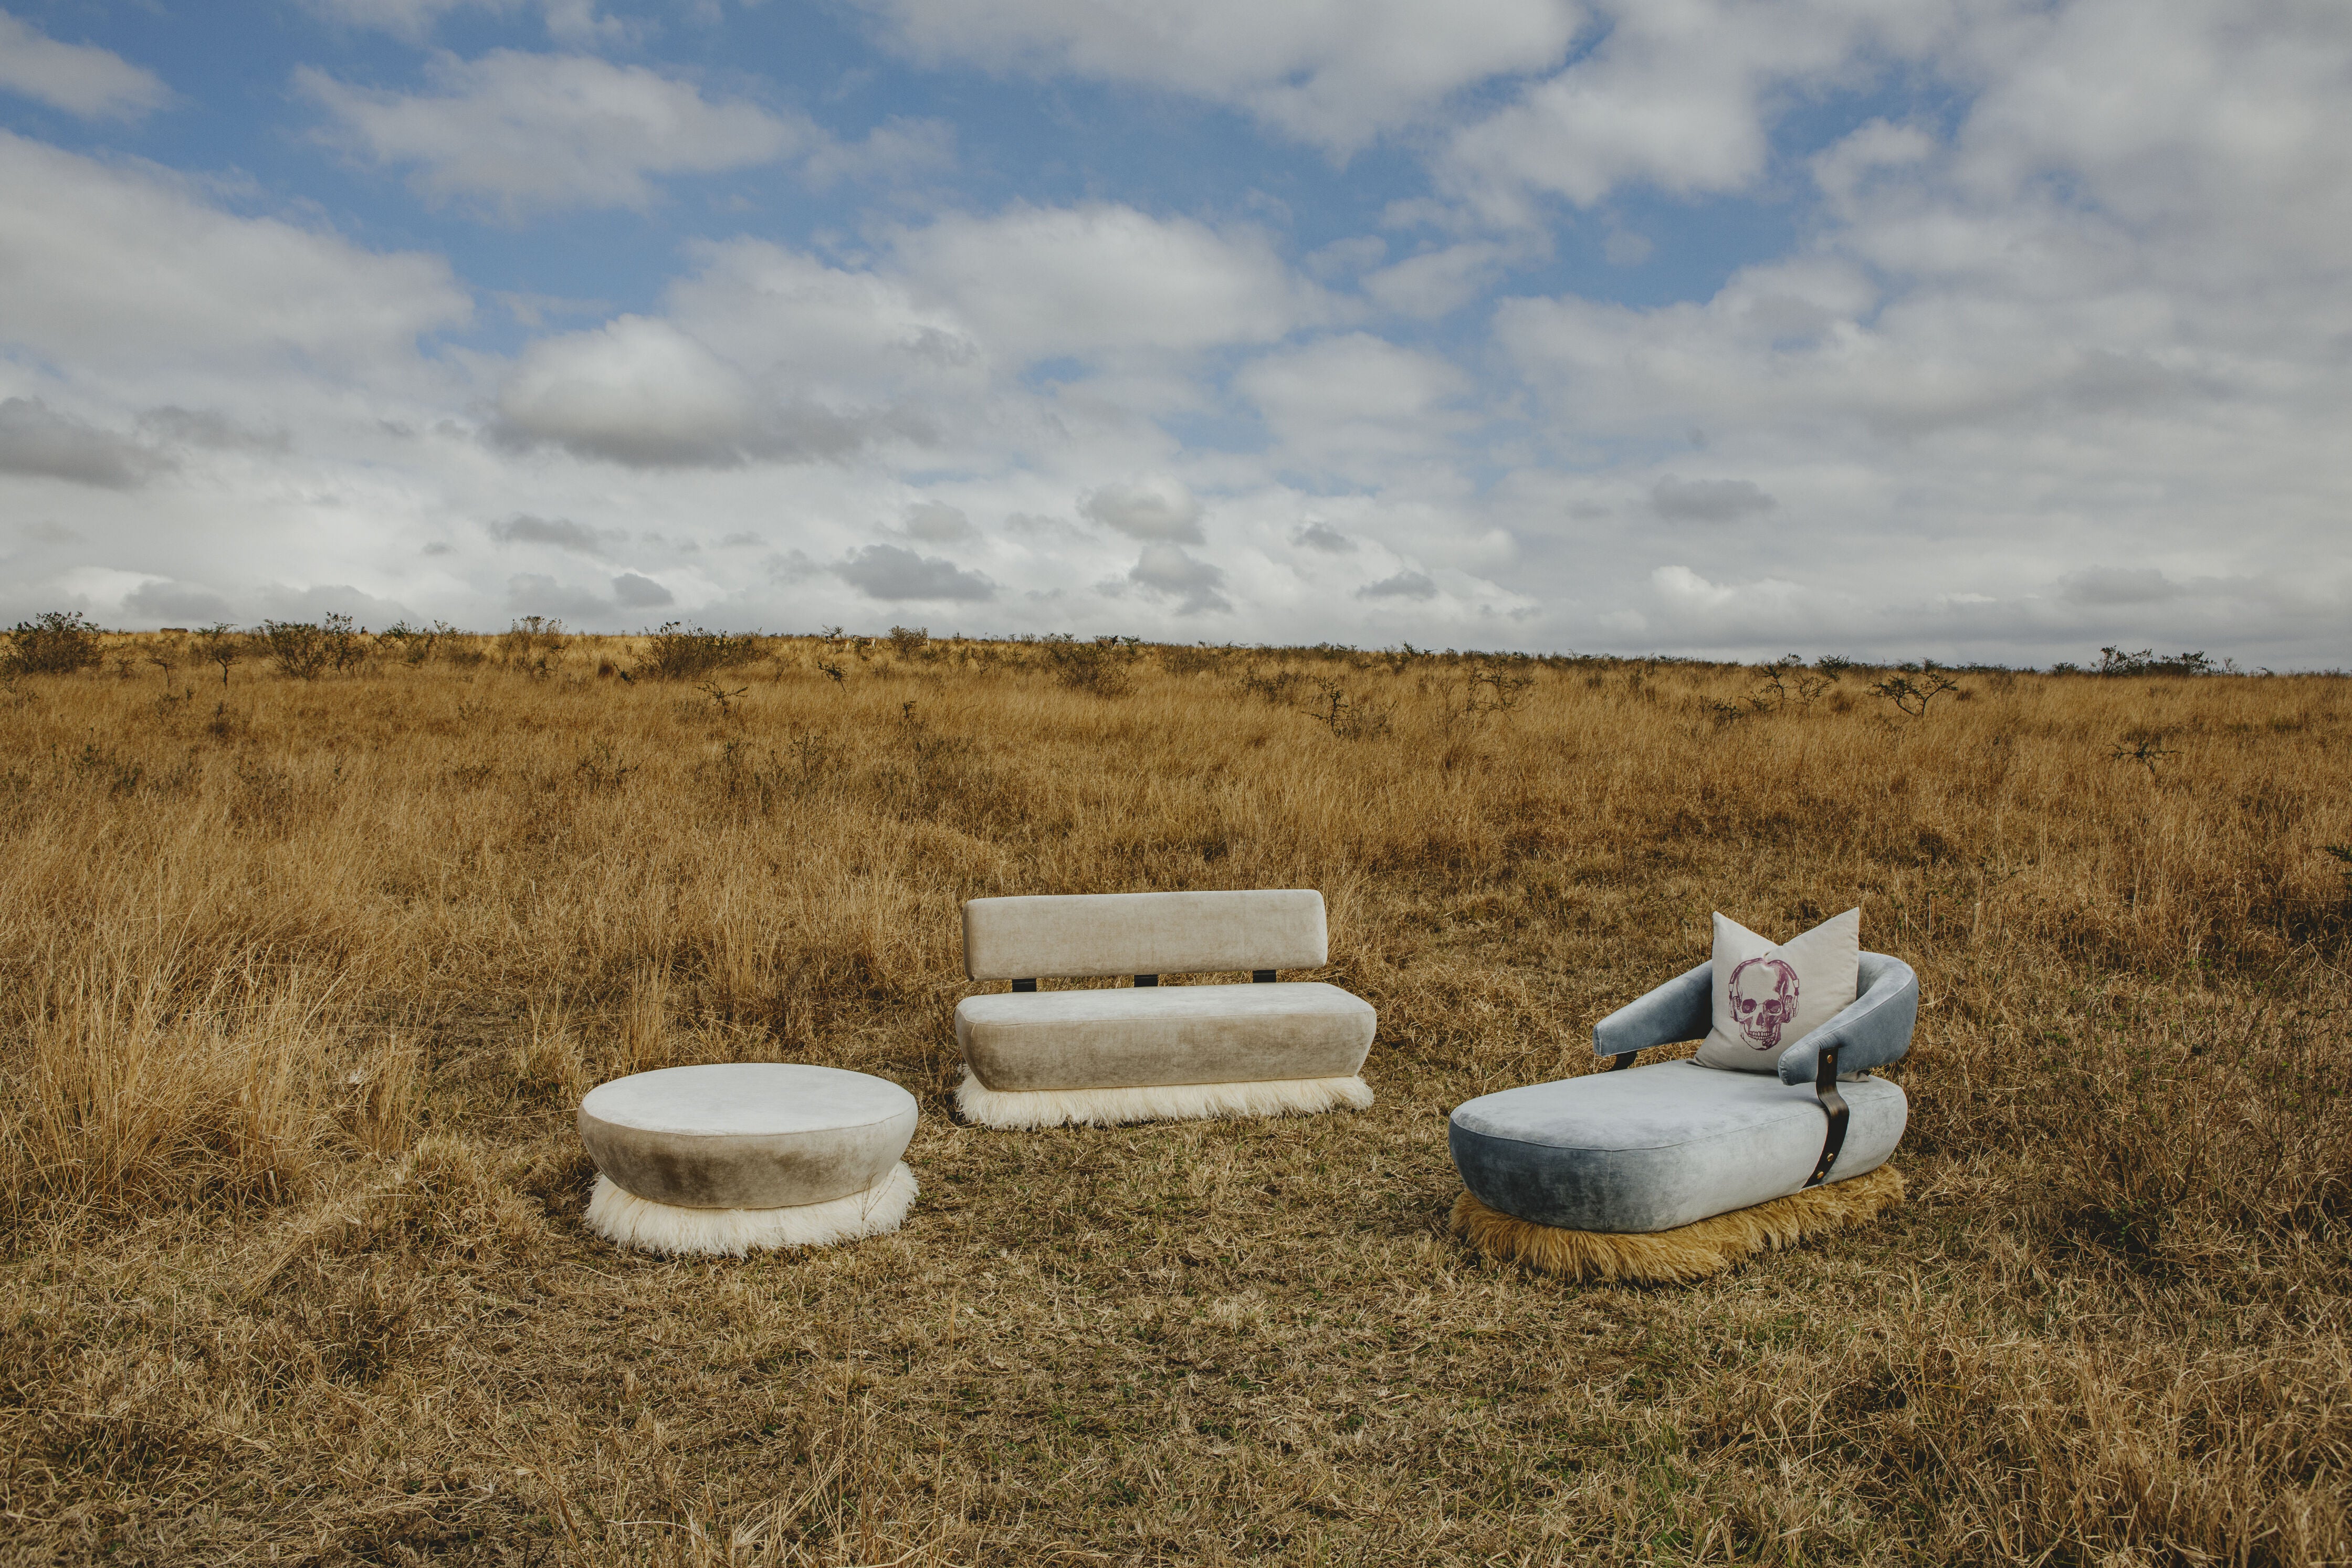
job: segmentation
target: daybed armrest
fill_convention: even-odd
[[[1856,1000],[1787,1050],[1778,1061],[1780,1081],[1793,1086],[1817,1082],[1822,1051],[1835,1048],[1837,1072],[1850,1072],[1886,1065],[1905,1056],[1916,1026],[1919,998],[1918,979],[1910,966],[1890,956],[1864,951],[1858,957],[1861,992]]]
[[[1593,1028],[1594,1050],[1599,1057],[1622,1057],[1653,1047],[1706,1036],[1712,1022],[1711,960],[1700,964],[1603,1019]]]

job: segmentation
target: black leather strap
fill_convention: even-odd
[[[1821,1051],[1817,1066],[1816,1092],[1828,1119],[1825,1138],[1820,1159],[1805,1185],[1808,1188],[1823,1183],[1827,1178],[1843,1147],[1851,1112],[1836,1087],[1836,1050]]]
[[[1134,977],[1134,985],[1138,988],[1156,988],[1160,981],[1158,974],[1139,974]]]
[[[1033,993],[1038,990],[1037,979],[1034,978],[1017,978],[1012,981],[1011,989],[1016,993]]]
[[[1637,1051],[1620,1053],[1612,1057],[1609,1066],[1602,1071],[1611,1071],[1627,1069],[1634,1066],[1640,1052]]]
[[[1276,983],[1277,979],[1277,971],[1273,969],[1253,970],[1252,975],[1252,983]]]

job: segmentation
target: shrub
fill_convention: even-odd
[[[533,615],[518,619],[510,623],[509,631],[499,637],[497,644],[501,657],[509,664],[520,665],[529,664],[536,654],[543,670],[546,656],[561,652],[566,646],[567,639],[563,621]]]
[[[2223,673],[2223,665],[2202,652],[2184,652],[2171,656],[2157,656],[2150,648],[2129,653],[2113,645],[2101,648],[2102,656],[2096,673],[2105,675],[2127,676],[2152,675],[2201,675]]]
[[[748,663],[758,655],[758,635],[715,632],[698,627],[689,629],[674,621],[649,634],[653,643],[646,655],[631,673],[634,677],[669,681],[697,681],[724,669]]]
[[[78,612],[48,612],[17,623],[9,633],[10,646],[4,665],[8,674],[71,674],[101,664],[100,630]]]
[[[1132,657],[1131,650],[1123,651],[1118,638],[1106,637],[1082,643],[1068,632],[1046,635],[1042,644],[1046,665],[1058,684],[1069,689],[1086,691],[1105,698],[1125,695],[1132,687],[1132,675],[1128,666]]]
[[[362,651],[352,616],[331,613],[320,622],[263,621],[258,635],[263,649],[282,673],[294,679],[315,680],[330,668],[341,672],[360,661]]]
[[[380,640],[396,648],[404,661],[411,665],[421,665],[428,660],[443,637],[456,634],[456,629],[446,622],[436,621],[430,628],[412,626],[403,619],[380,634]]]

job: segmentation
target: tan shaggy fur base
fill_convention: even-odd
[[[1143,1086],[1060,1091],[999,1092],[989,1089],[968,1070],[954,1096],[958,1111],[971,1123],[1000,1129],[1028,1130],[1065,1124],[1112,1125],[1150,1121],[1247,1117],[1312,1113],[1345,1107],[1363,1109],[1373,1104],[1373,1092],[1360,1076],[1214,1084]]]
[[[918,1183],[903,1161],[870,1188],[826,1202],[769,1209],[702,1209],[667,1205],[634,1196],[599,1174],[584,1218],[589,1228],[619,1246],[654,1253],[741,1256],[753,1249],[822,1246],[898,1230],[918,1193]]]
[[[1886,1165],[1850,1180],[1833,1182],[1682,1227],[1654,1233],[1612,1233],[1576,1230],[1537,1224],[1495,1211],[1465,1190],[1452,1209],[1451,1227],[1488,1255],[1579,1281],[1683,1284],[1718,1273],[1767,1247],[1780,1248],[1868,1219],[1903,1197],[1904,1180],[1893,1166]]]

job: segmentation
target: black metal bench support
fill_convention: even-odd
[[[1850,1109],[1836,1088],[1836,1050],[1824,1050],[1819,1055],[1816,1082],[1817,1094],[1828,1119],[1823,1148],[1815,1167],[1805,1185],[1810,1187],[1825,1182],[1841,1151],[1850,1119]]]

